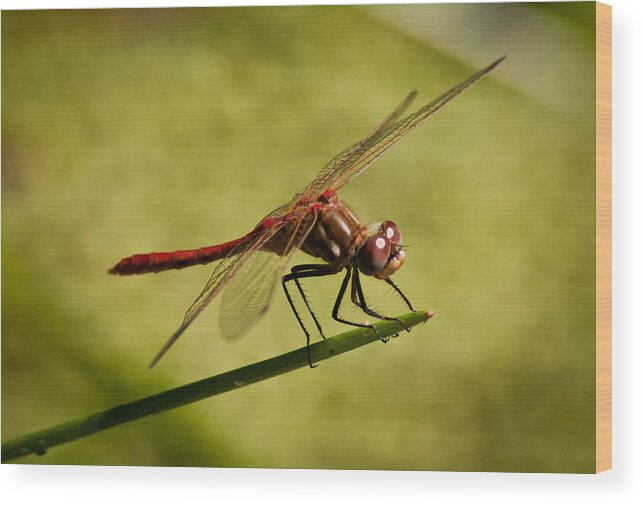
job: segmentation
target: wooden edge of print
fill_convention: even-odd
[[[596,452],[595,469],[596,473],[611,469],[612,465],[612,287],[611,271],[612,267],[611,244],[612,197],[611,193],[612,181],[612,137],[611,122],[612,106],[611,102],[612,82],[612,29],[611,6],[596,2],[596,117],[595,121],[596,133],[596,220]]]

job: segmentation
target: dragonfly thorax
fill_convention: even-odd
[[[375,228],[375,233],[369,236],[369,227],[362,225],[349,207],[333,194],[333,198],[328,200],[322,207],[312,231],[302,245],[301,249],[306,253],[324,260],[339,267],[356,266],[363,274],[382,279],[386,279],[401,267],[405,259],[405,252],[402,247],[402,235],[396,224],[391,221],[385,221]]]
[[[367,237],[367,232],[350,208],[336,197],[331,202],[323,205],[311,232],[302,245],[301,249],[308,254],[320,258],[329,263],[344,266],[351,264],[361,244]]]

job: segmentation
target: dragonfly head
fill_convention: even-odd
[[[402,236],[400,230],[394,222],[390,221],[384,221],[379,227],[376,234],[370,236],[364,240],[357,254],[357,265],[359,269],[363,274],[375,277],[381,279],[386,279],[401,267],[405,259],[405,252],[402,247]]]

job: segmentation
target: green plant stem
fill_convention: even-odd
[[[32,453],[43,455],[51,447],[75,440],[121,424],[188,404],[308,366],[307,348],[303,347],[285,354],[169,390],[129,403],[27,435],[2,444],[2,463]],[[325,360],[378,340],[378,336],[369,328],[357,328],[310,345],[310,356],[313,363]],[[434,313],[417,311],[398,317],[408,328],[427,321]],[[395,321],[382,321],[375,324],[381,337],[387,337],[400,332],[400,324]]]

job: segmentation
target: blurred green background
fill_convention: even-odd
[[[503,4],[54,11],[4,11],[2,17],[2,436],[4,440],[300,347],[305,341],[281,292],[264,320],[245,338],[231,345],[218,337],[218,303],[207,309],[154,371],[145,368],[206,282],[212,266],[130,278],[108,277],[107,268],[131,253],[198,247],[236,238],[312,179],[329,158],[370,131],[412,88],[420,91],[414,110],[505,53],[509,57],[498,69],[401,142],[341,193],[365,222],[396,220],[409,244],[407,262],[394,278],[418,308],[436,310],[433,321],[386,345],[375,344],[307,369],[52,449],[48,455],[21,458],[22,463],[592,472],[594,465],[594,3]],[[329,336],[344,329],[329,316],[340,276],[305,283]],[[390,314],[404,313],[404,306],[377,280],[363,283],[375,307]]]

